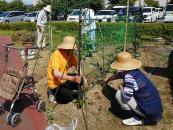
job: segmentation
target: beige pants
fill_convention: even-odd
[[[125,100],[123,96],[121,91],[119,90],[117,91],[115,96],[118,102],[123,110],[131,110],[136,113],[136,114],[140,116],[145,117],[145,114],[144,114],[137,109],[137,104],[134,98],[133,97],[129,100],[131,101],[125,102]]]
[[[40,48],[44,48],[46,45],[45,30],[45,28],[44,27],[40,27],[40,30],[37,25],[37,46]]]

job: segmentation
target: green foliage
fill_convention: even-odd
[[[40,9],[44,6],[48,4],[51,4],[52,6],[52,9],[55,10],[65,11],[66,12],[72,9],[88,8],[93,8],[95,10],[102,9],[104,7],[103,2],[104,4],[104,0],[52,0],[52,4],[50,3],[51,1],[49,0],[39,0],[37,5],[36,6],[37,9]]]
[[[21,23],[17,22],[19,23],[12,23],[8,24],[0,23],[0,29],[3,30],[10,30],[15,31],[22,30],[35,31],[36,29],[36,24],[34,23]]]
[[[51,124],[54,119],[55,118],[52,108],[48,107],[46,109],[46,116],[49,122],[50,122]]]
[[[153,0],[145,0],[145,3],[149,6],[155,7],[159,7],[159,1]]]
[[[9,8],[9,4],[4,0],[0,0],[0,11],[7,11]]]
[[[26,9],[26,7],[22,1],[23,0],[14,0],[10,3],[9,7],[10,6],[9,10],[20,10],[25,11]]]
[[[47,5],[51,5],[51,0],[38,0],[38,2],[36,6],[35,7],[36,10],[40,10]],[[53,5],[54,5],[54,4],[53,3]]]
[[[113,7],[113,6],[118,5],[127,5],[127,0],[108,0],[110,5]],[[137,0],[130,0],[129,2],[130,6],[133,6],[136,1]]]
[[[145,38],[155,38],[162,37],[166,39],[173,39],[173,24],[169,23],[135,23],[137,24],[130,23],[129,26],[129,37],[131,37],[133,35],[139,35],[136,37]],[[117,39],[122,40],[124,32],[123,32],[125,25],[124,23],[97,23],[97,28],[96,32],[97,36],[97,44],[105,44],[103,43],[110,44],[115,44],[115,41],[117,41]],[[79,23],[71,22],[73,23],[63,22],[52,22],[51,24],[53,31],[53,35],[61,35],[59,36],[68,35],[73,35],[77,38],[79,34]],[[23,30],[36,31],[36,23],[18,23],[2,24],[1,22],[0,26],[0,30],[10,30],[14,31]],[[133,34],[134,31],[137,34]],[[132,30],[135,29],[135,31]],[[120,37],[121,35],[122,39]],[[86,40],[87,42],[87,37]]]
[[[14,0],[10,3],[8,3],[4,0],[0,0],[0,11],[6,11],[19,10],[26,11],[27,8],[22,1],[23,0]]]

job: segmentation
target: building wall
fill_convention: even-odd
[[[38,0],[33,0],[33,6],[35,6],[37,4]]]
[[[170,0],[156,0],[159,1],[160,6],[165,7]],[[137,0],[134,5],[135,6],[139,6],[139,1],[141,1],[141,6],[146,6],[144,2],[144,0]]]

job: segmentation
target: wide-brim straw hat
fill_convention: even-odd
[[[109,66],[113,69],[119,70],[126,71],[137,69],[141,67],[141,61],[137,60],[138,59],[133,59],[130,53],[126,52],[120,52],[122,53],[118,53],[116,59],[116,60]]]
[[[51,5],[47,5],[47,6],[43,8],[45,10],[49,12],[51,12]]]
[[[59,49],[77,49],[75,42],[75,37],[71,36],[66,36],[65,38],[64,36],[63,42],[59,45],[56,47]]]

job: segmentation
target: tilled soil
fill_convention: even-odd
[[[84,61],[85,71],[87,72],[89,80],[91,80],[87,82],[93,82],[92,87],[91,85],[86,93],[86,105],[83,109],[86,118],[83,117],[82,109],[77,108],[76,102],[65,104],[57,104],[55,108],[51,111],[54,106],[54,104],[47,102],[47,80],[46,76],[47,68],[47,64],[49,60],[49,51],[45,49],[45,50],[41,51],[40,56],[37,63],[34,75],[35,78],[38,82],[36,86],[38,93],[42,96],[39,98],[45,99],[47,103],[47,109],[45,113],[50,123],[56,123],[62,126],[68,126],[74,116],[78,118],[78,123],[77,130],[85,130],[86,128],[85,122],[87,125],[89,130],[147,130],[151,130],[155,129],[160,130],[173,130],[173,111],[172,107],[173,103],[172,102],[171,87],[169,83],[167,67],[168,65],[168,52],[173,48],[171,45],[157,44],[146,44],[141,50],[141,56],[139,59],[143,62],[142,70],[153,82],[157,88],[159,92],[161,97],[164,110],[163,117],[161,121],[157,125],[153,126],[141,126],[129,127],[122,125],[121,120],[126,115],[122,115],[118,105],[115,100],[114,95],[117,88],[120,83],[119,81],[110,82],[109,86],[103,88],[100,84],[96,81],[102,78],[95,78],[100,74],[96,66],[97,62],[101,65],[102,57],[99,51],[93,54],[93,57],[88,58]],[[113,48],[106,47],[105,50],[106,54],[104,62],[108,64],[104,66],[109,66],[111,61],[114,59],[115,54],[111,56],[111,54],[115,53]],[[29,72],[32,73],[33,68],[35,61],[31,59],[29,68]],[[104,78],[111,75],[109,71]],[[89,73],[95,69],[97,71],[93,73]]]

